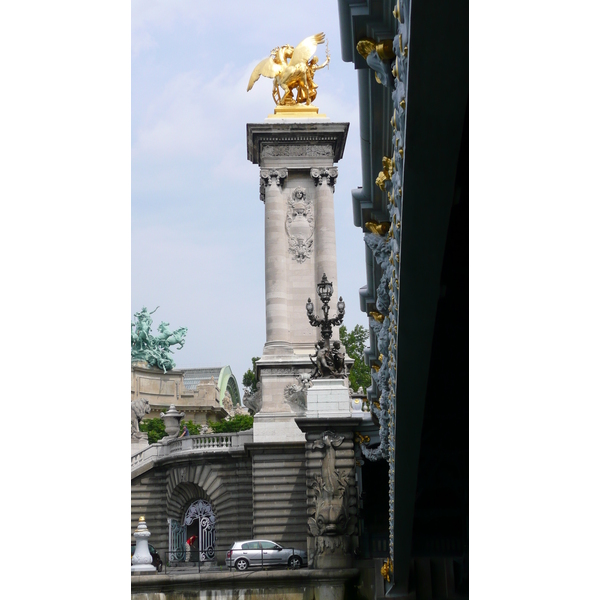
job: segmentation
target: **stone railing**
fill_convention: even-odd
[[[221,452],[230,452],[244,449],[245,445],[253,441],[253,430],[247,430],[237,433],[205,434],[183,438],[178,438],[154,444],[131,456],[132,477],[137,476],[152,467],[156,460],[178,455],[182,453],[199,454]]]

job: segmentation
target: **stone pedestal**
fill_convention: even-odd
[[[142,572],[146,574],[152,573],[156,573],[156,569],[152,564],[152,557],[149,550],[148,543],[148,539],[151,534],[146,525],[145,519],[142,515],[139,519],[138,526],[133,535],[136,540],[135,552],[131,560],[131,570],[132,574]]]
[[[139,432],[131,437],[131,456],[132,456],[142,451],[149,446],[148,438],[148,434],[144,432]]]
[[[347,383],[345,379],[314,379],[312,387],[308,390],[307,397],[307,405],[306,418],[325,418],[350,417],[352,413],[351,406],[351,400]]]
[[[358,496],[356,482],[356,464],[354,442],[354,429],[357,419],[349,418],[299,418],[295,421],[306,436],[305,444],[307,464],[306,477],[308,512],[308,531],[307,545],[309,565],[316,569],[341,569],[351,567],[354,551],[358,546],[357,516],[358,510]]]
[[[325,271],[337,292],[337,273],[333,193],[337,174],[334,164],[342,158],[349,123],[334,123],[326,119],[316,120],[268,119],[263,123],[247,124],[248,159],[260,167],[260,197],[265,206],[265,265],[266,341],[261,359],[256,364],[258,378],[261,382],[262,406],[255,418],[255,441],[292,441],[305,439],[293,421],[298,414],[285,400],[283,392],[286,386],[295,384],[300,372],[310,373],[314,369],[307,355],[314,353],[319,331],[309,324],[305,307],[307,299],[316,297],[316,286]]]

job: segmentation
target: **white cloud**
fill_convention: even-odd
[[[205,70],[196,70],[177,74],[167,83],[162,92],[150,105],[139,131],[134,133],[133,156],[150,155],[154,157],[189,156],[205,158],[222,156],[234,140],[243,135],[249,115],[259,113],[266,102],[258,95],[246,95],[247,82],[255,62],[242,67],[224,66],[217,75],[209,78]]]

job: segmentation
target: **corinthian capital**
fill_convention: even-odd
[[[311,176],[314,180],[315,186],[322,185],[323,181],[325,180],[327,184],[331,186],[333,191],[335,191],[335,183],[338,175],[338,171],[337,167],[331,167],[329,168],[311,168],[310,173]]]
[[[288,172],[286,168],[275,169],[261,168],[260,171],[260,198],[264,203],[265,199],[265,187],[273,185],[273,180],[277,186],[281,186],[283,179],[287,178]]]

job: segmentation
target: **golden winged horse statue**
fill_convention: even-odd
[[[317,86],[313,80],[314,72],[326,66],[329,62],[329,54],[327,50],[327,60],[319,66],[317,57],[311,59],[318,46],[326,40],[323,32],[305,39],[295,47],[287,45],[273,49],[268,57],[262,60],[254,69],[249,80],[247,91],[251,90],[257,80],[262,76],[273,79],[273,90],[272,95],[276,105],[288,105],[304,103],[308,106],[315,99]],[[295,88],[297,91],[296,98],[292,95]],[[279,86],[283,89],[283,97],[279,91]]]

